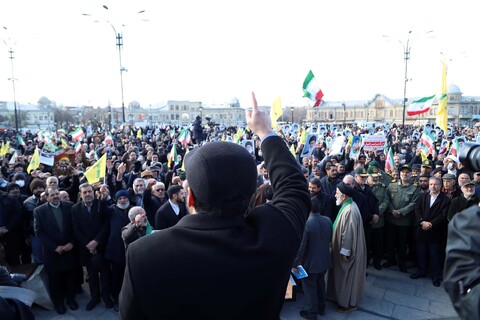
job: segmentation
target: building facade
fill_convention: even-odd
[[[307,110],[306,122],[329,122],[339,124],[354,124],[362,121],[369,122],[383,122],[393,124],[402,124],[403,118],[403,99],[392,99],[380,94],[376,94],[372,100],[366,101],[324,102],[317,108]],[[480,115],[480,97],[472,96],[464,96],[458,86],[451,84],[448,88],[447,96],[448,122],[455,125],[464,126],[470,126],[479,121]],[[405,124],[423,124],[427,122],[435,122],[438,105],[438,101],[435,101],[428,112],[412,117],[406,115],[405,120]],[[413,98],[406,101],[407,108],[410,103],[419,98]]]

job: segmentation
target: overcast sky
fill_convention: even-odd
[[[124,88],[125,104],[137,99],[144,108],[168,100],[187,100],[207,103],[227,103],[234,97],[239,98],[242,106],[250,106],[250,91],[255,90],[260,105],[270,105],[275,96],[281,96],[283,106],[308,104],[302,96],[302,83],[309,70],[313,71],[324,93],[324,100],[332,101],[369,100],[378,92],[392,99],[402,99],[405,67],[403,53],[410,30],[411,59],[408,64],[407,98],[427,96],[440,92],[442,51],[449,62],[447,82],[457,84],[465,95],[480,95],[478,76],[480,72],[480,47],[478,37],[478,1],[387,1],[251,0],[232,1],[188,0],[163,1],[143,0],[130,1],[56,0],[2,0],[0,4],[0,26],[9,28],[0,30],[0,37],[12,46],[15,52],[14,67],[16,82],[16,100],[22,103],[36,103],[42,95],[60,104],[69,105],[120,106],[121,98],[118,54],[113,31],[107,20],[119,31],[123,30],[124,42],[122,64],[128,71],[124,73]],[[0,100],[13,100],[9,54],[7,46],[0,41]],[[102,8],[104,3],[110,10]]]

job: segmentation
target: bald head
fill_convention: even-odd
[[[355,187],[355,181],[354,177],[350,175],[346,175],[343,179],[343,182],[353,188]]]

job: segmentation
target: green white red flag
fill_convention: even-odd
[[[322,101],[323,95],[323,93],[312,71],[310,70],[305,79],[303,83],[303,87],[304,97],[306,97],[315,102],[314,107],[318,107]]]
[[[424,97],[418,100],[412,102],[407,108],[407,115],[409,116],[413,116],[421,114],[429,111],[431,107],[436,96],[437,95],[433,95],[428,97]]]
[[[391,172],[394,168],[394,157],[393,152],[391,147],[390,147],[388,152],[386,156],[385,165],[385,172]]]

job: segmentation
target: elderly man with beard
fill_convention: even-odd
[[[144,209],[138,206],[133,206],[135,207],[131,207],[128,213],[128,217],[130,221],[127,225],[122,228],[122,238],[124,242],[125,248],[127,248],[133,242],[146,235],[146,231],[147,225],[148,220]]]
[[[89,278],[89,285],[91,298],[86,307],[87,312],[91,310],[100,302],[101,295],[107,308],[113,308],[113,303],[109,296],[109,280],[110,274],[107,263],[104,260],[105,243],[108,235],[108,223],[106,211],[106,203],[94,198],[93,188],[89,183],[85,183],[80,186],[80,196],[82,200],[72,207],[72,218],[74,234],[79,248],[80,257],[80,261],[82,265],[86,266]]]
[[[47,203],[35,208],[34,211],[34,228],[36,236],[40,239],[43,250],[43,257],[44,267],[48,275],[48,281],[51,297],[58,314],[64,314],[66,311],[64,304],[65,297],[70,310],[75,310],[79,308],[74,298],[74,281],[76,262],[75,252],[73,251],[75,241],[72,227],[71,202],[61,202],[58,196],[60,191],[55,187],[48,187],[45,192],[47,195]]]
[[[145,209],[149,223],[153,226],[155,222],[155,214],[158,207],[156,207],[152,200],[151,193],[150,191],[146,192],[147,190],[147,185],[145,180],[141,178],[135,178],[133,181],[133,187],[127,189],[129,196],[129,200],[132,206],[139,206]],[[126,169],[126,165],[123,163],[119,165],[118,170],[116,182],[116,191],[122,190],[122,181],[124,173]]]
[[[463,210],[475,205],[479,205],[479,200],[475,194],[475,183],[470,180],[464,180],[461,184],[461,188],[462,194],[457,197],[452,199],[449,207],[447,217],[448,221],[451,221],[453,219],[454,215]]]
[[[330,277],[329,287],[334,288],[335,298],[338,304],[337,312],[345,313],[357,310],[357,301],[363,298],[365,285],[366,271],[366,262],[367,256],[363,224],[362,217],[359,209],[352,198],[355,190],[343,182],[337,184],[336,199],[337,206],[341,206],[338,216],[333,225],[332,256],[333,272]]]
[[[125,190],[120,190],[115,194],[116,204],[112,205],[107,208],[107,214],[109,221],[109,228],[110,230],[106,245],[105,254],[105,258],[111,270],[111,278],[110,291],[114,304],[114,309],[118,311],[118,298],[121,288],[123,280],[125,268],[125,248],[122,237],[122,228],[131,222],[128,216],[129,209],[131,208],[128,196],[128,192]]]

